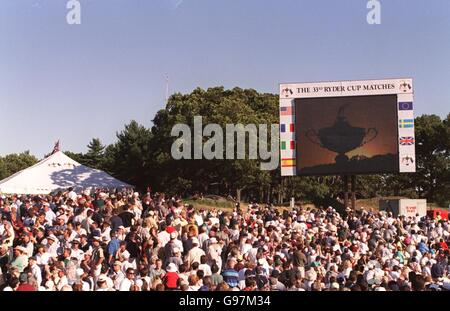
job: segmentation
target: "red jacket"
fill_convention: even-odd
[[[165,276],[164,277],[164,284],[166,287],[167,288],[172,289],[176,289],[177,287],[177,281],[179,278],[178,274],[175,272],[167,272]]]
[[[17,291],[36,291],[36,289],[31,285],[27,283],[23,283],[25,284],[20,284],[16,290]]]

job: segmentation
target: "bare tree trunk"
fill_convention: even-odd
[[[241,193],[242,189],[240,188],[239,187],[236,191],[236,201],[239,202],[241,201]]]

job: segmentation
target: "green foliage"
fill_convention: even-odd
[[[152,156],[150,153],[150,143],[152,136],[151,131],[133,120],[127,125],[125,125],[125,129],[117,134],[118,141],[110,147],[106,148],[106,158],[105,169],[113,174],[120,179],[124,180],[137,187],[144,187],[150,175],[150,171],[147,169]]]
[[[30,154],[28,150],[19,154],[10,154],[0,158],[0,181],[7,177],[17,172],[35,164],[38,162],[37,158]]]
[[[152,129],[151,152],[154,156],[149,166],[154,174],[153,183],[156,188],[171,191],[178,188],[207,193],[234,194],[238,191],[244,190],[248,193],[260,193],[261,189],[270,185],[276,172],[269,173],[260,170],[259,160],[184,160],[176,161],[172,159],[170,153],[172,145],[176,138],[170,135],[172,127],[178,123],[185,123],[193,129],[194,116],[203,116],[203,124],[215,123],[225,128],[226,124],[267,124],[278,123],[278,96],[270,94],[260,94],[252,89],[235,88],[231,90],[226,90],[222,87],[216,87],[205,90],[197,88],[190,94],[174,94],[169,100],[166,109],[159,111],[154,119],[154,125]]]
[[[105,147],[98,138],[93,138],[87,147],[88,147],[88,151],[84,156],[84,164],[90,167],[99,169],[103,167],[104,155]]]

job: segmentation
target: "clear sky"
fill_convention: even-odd
[[[382,0],[382,25],[368,25],[366,21],[366,0],[165,0],[82,0],[82,25],[67,25],[66,20],[66,0],[0,0],[0,155],[27,150],[39,157],[51,151],[56,140],[60,139],[64,150],[85,152],[87,143],[96,136],[106,144],[115,141],[115,133],[133,118],[150,128],[155,113],[165,105],[165,73],[170,75],[170,92],[189,92],[198,86],[204,88],[215,86],[253,88],[261,92],[278,92],[278,83],[407,77],[415,78],[415,108],[417,114],[437,114],[444,118],[450,110],[450,0]]]

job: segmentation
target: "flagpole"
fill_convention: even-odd
[[[169,76],[170,75],[166,74],[166,96],[165,101],[166,99],[166,105],[167,105],[169,97]]]

